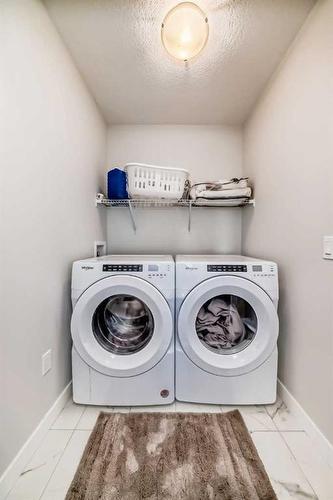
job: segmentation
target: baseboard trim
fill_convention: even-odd
[[[301,421],[305,431],[313,441],[315,447],[320,450],[321,454],[329,464],[333,467],[333,446],[324,435],[307,413],[300,404],[279,379],[278,381],[278,394],[292,413]]]
[[[51,407],[44,416],[36,428],[9,465],[0,478],[0,500],[4,499],[12,488],[29,460],[38,447],[45,436],[48,430],[66,404],[71,395],[71,389],[72,383],[70,382],[65,388]]]

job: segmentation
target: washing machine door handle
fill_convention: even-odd
[[[74,346],[80,356],[88,365],[101,373],[111,376],[128,377],[139,375],[149,370],[161,360],[168,350],[173,338],[173,316],[167,300],[158,289],[143,279],[134,276],[124,275],[114,275],[103,279],[90,286],[80,297],[74,307],[71,323],[71,332]]]
[[[267,293],[257,285],[249,280],[235,276],[217,276],[208,279],[196,286],[185,298],[180,308],[177,323],[178,337],[182,348],[191,361],[200,368],[214,375],[229,376],[235,376],[247,373],[257,368],[266,361],[276,347],[279,325],[276,307]]]

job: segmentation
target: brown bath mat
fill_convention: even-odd
[[[276,500],[276,496],[250,436],[239,412],[235,410],[224,414],[212,413],[207,414],[173,413],[101,413],[91,434],[80,463],[65,500],[164,500],[168,499],[187,500],[221,499],[226,500]]]

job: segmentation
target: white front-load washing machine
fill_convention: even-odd
[[[279,325],[277,312],[278,300],[278,271],[275,263],[242,256],[224,255],[184,256],[176,256],[176,302],[177,324],[176,349],[176,399],[190,402],[237,405],[273,403],[276,399],[277,373],[277,342]]]
[[[99,405],[157,405],[171,403],[174,399],[174,298],[175,280],[174,259],[170,256],[153,256],[113,255],[74,262],[72,270],[72,299],[73,311],[71,324],[72,344],[73,400],[77,403]]]

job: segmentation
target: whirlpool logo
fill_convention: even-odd
[[[91,270],[95,268],[93,266],[89,266],[87,265],[85,266],[81,266],[81,269],[85,270],[88,271],[86,270]]]
[[[198,270],[198,267],[194,266],[191,266],[185,265],[185,270],[192,271]]]

